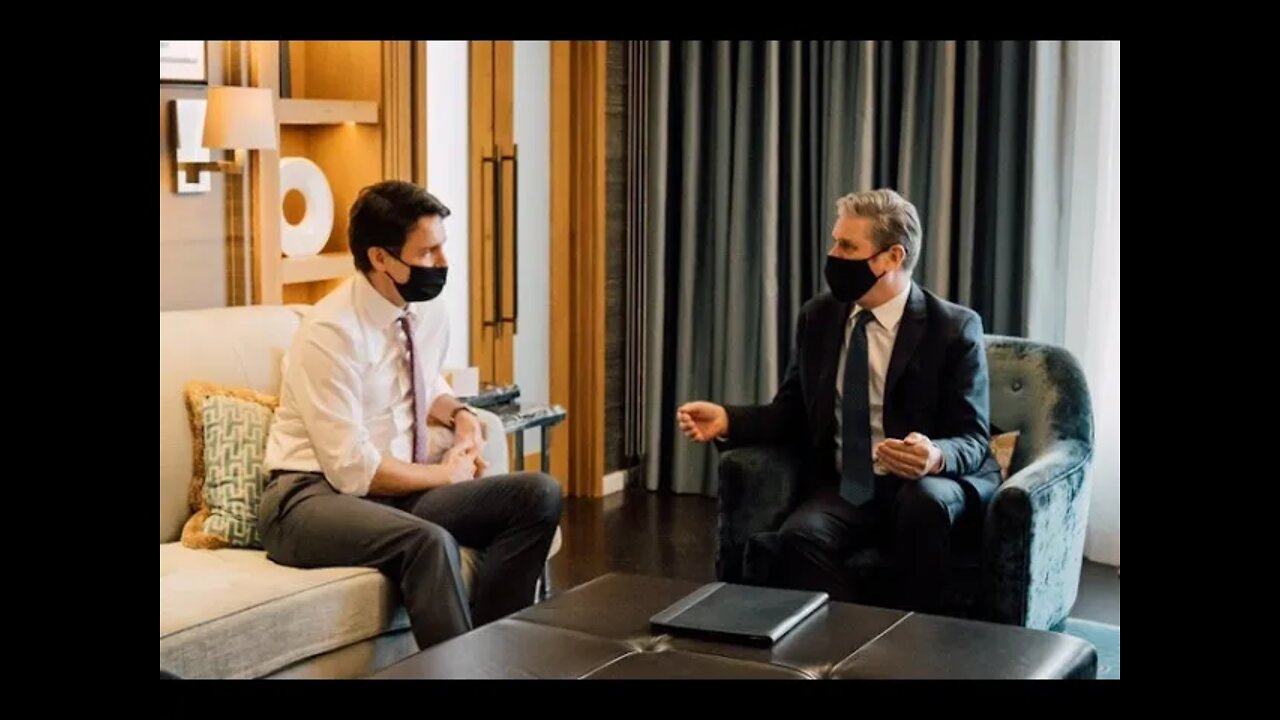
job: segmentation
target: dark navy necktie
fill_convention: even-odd
[[[868,350],[866,326],[874,317],[870,311],[862,310],[856,317],[846,353],[843,380],[842,413],[842,473],[839,495],[854,506],[860,506],[873,498],[875,489],[871,452],[871,432],[870,428]]]

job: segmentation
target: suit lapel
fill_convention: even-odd
[[[836,385],[839,379],[835,377],[840,350],[844,339],[845,323],[853,304],[832,302],[823,320],[820,332],[821,344],[820,351],[815,358],[818,364],[816,378],[815,424],[818,430],[818,437],[824,437],[832,431],[829,426],[834,422],[834,404]]]
[[[926,322],[926,307],[923,291],[913,283],[908,299],[894,345],[889,366],[886,374],[885,399],[890,397],[897,382],[903,374],[912,357],[915,350],[924,334]]]

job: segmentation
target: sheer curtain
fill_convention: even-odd
[[[1120,42],[1041,42],[1035,47],[1033,103],[1031,259],[1028,264],[1029,337],[1066,346],[1083,365],[1090,386],[1095,423],[1095,449],[1085,553],[1091,560],[1119,566],[1120,558]]]

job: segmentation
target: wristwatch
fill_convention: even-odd
[[[461,403],[450,415],[450,423],[451,427],[456,427],[456,415],[460,412],[465,411],[473,415],[478,420],[478,416],[470,406]]]

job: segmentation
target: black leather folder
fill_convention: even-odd
[[[650,618],[651,627],[657,632],[691,636],[726,642],[770,646],[829,601],[826,593],[749,586],[718,582],[705,585]]]

